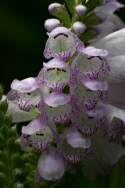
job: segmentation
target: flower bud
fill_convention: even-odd
[[[72,27],[73,30],[78,36],[82,34],[86,29],[86,25],[79,21],[78,21],[74,23]]]
[[[86,13],[87,9],[87,7],[83,5],[80,5],[80,4],[76,6],[75,9],[78,15],[78,16],[82,16]]]
[[[59,12],[63,10],[63,8],[64,8],[62,4],[58,3],[53,3],[49,5],[48,9],[51,14],[54,14]]]
[[[47,19],[44,24],[45,29],[49,32],[50,32],[57,27],[60,26],[60,21],[57,19]]]

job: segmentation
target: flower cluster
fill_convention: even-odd
[[[125,150],[122,144],[122,138],[125,133],[125,115],[124,106],[125,100],[124,96],[125,76],[125,28],[121,29],[106,36],[104,35],[118,29],[108,23],[113,21],[116,16],[112,14],[116,9],[121,7],[122,5],[114,0],[100,2],[102,3],[91,12],[105,21],[101,25],[95,26],[102,29],[98,37],[91,41],[91,45],[87,46],[79,39],[79,35],[88,28],[86,25],[79,21],[73,23],[71,28],[65,28],[58,19],[50,19],[45,22],[45,27],[48,31],[48,39],[45,46],[44,55],[48,61],[43,63],[43,67],[37,77],[31,77],[20,81],[16,79],[12,82],[10,91],[7,96],[9,105],[9,111],[12,112],[14,122],[22,122],[31,121],[29,124],[22,127],[21,142],[22,149],[30,151],[32,149],[41,153],[41,156],[38,162],[38,177],[47,180],[55,180],[60,179],[63,175],[65,170],[69,169],[72,165],[91,157],[97,161],[102,165],[112,165],[117,162],[120,157],[125,154]],[[78,17],[85,17],[88,13],[90,1],[85,1],[84,4],[77,4],[74,9]],[[54,3],[49,6],[49,11],[55,14],[65,10],[64,5]]]

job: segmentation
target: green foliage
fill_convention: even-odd
[[[89,0],[86,4],[87,8],[88,6],[89,11],[90,11],[97,7],[98,5],[99,7],[102,3],[102,0],[96,0],[92,1],[94,0]]]
[[[76,4],[75,0],[65,0],[65,2],[68,8],[71,15],[73,15],[75,10],[74,9],[74,8]]]
[[[1,97],[2,98],[0,102],[0,187],[3,188],[21,188],[28,187],[35,188],[39,187],[35,182],[35,172],[37,164],[38,157],[36,154],[30,153],[26,153],[22,151],[19,143],[20,143],[17,133],[16,125],[12,125],[12,122],[11,115],[7,113],[7,100],[2,97],[3,92],[0,93]],[[2,91],[2,86],[0,89]]]

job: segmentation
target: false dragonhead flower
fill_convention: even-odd
[[[125,133],[125,115],[124,104],[125,69],[124,56],[125,48],[125,29],[122,29],[109,35],[90,46],[86,47],[80,40],[71,30],[64,27],[56,27],[49,34],[44,53],[45,57],[49,59],[47,63],[43,63],[43,67],[36,78],[28,78],[20,81],[18,80],[14,80],[11,85],[11,90],[8,94],[9,109],[13,115],[13,121],[18,122],[24,122],[32,120],[29,124],[22,127],[21,144],[23,149],[28,150],[32,149],[41,153],[41,156],[38,163],[38,173],[39,177],[48,180],[55,180],[59,179],[63,176],[65,169],[69,168],[69,164],[71,165],[80,161],[84,164],[90,157],[93,157],[93,161],[99,161],[98,166],[104,165],[104,164],[108,166],[116,163],[122,155],[125,155],[125,150],[122,145],[122,137]]]

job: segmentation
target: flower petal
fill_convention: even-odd
[[[23,126],[22,129],[22,134],[29,135],[31,135],[43,129],[43,127],[45,127],[47,123],[46,123],[44,119],[40,118],[36,119],[35,119],[30,123],[26,126]]]
[[[93,91],[101,90],[100,91],[108,90],[108,83],[105,81],[91,80],[83,80],[83,82],[82,82],[84,86]]]
[[[29,112],[24,111],[19,108],[18,104],[14,103],[16,102],[8,101],[8,113],[11,113],[12,114],[13,122],[17,123],[22,122],[30,121],[39,115],[39,112],[34,110]]]
[[[92,56],[93,57],[98,57],[96,56],[103,57],[104,57],[108,55],[108,54],[107,50],[99,49],[98,49],[94,47],[91,46],[87,47],[80,51],[82,52],[90,57]]]
[[[69,124],[69,123],[71,119],[71,108],[70,104],[64,104],[66,105],[62,105],[58,107],[54,108],[50,108],[50,107],[46,105],[46,113],[50,120],[56,124]]]
[[[121,56],[116,56],[108,59],[108,63],[110,67],[110,73],[107,78],[110,82],[116,82],[125,81],[125,55],[119,55]]]
[[[50,145],[50,144],[53,140],[53,134],[50,128],[48,127],[46,117],[40,117],[34,120],[26,126],[23,126],[22,129],[21,141],[21,145],[24,150],[27,150],[28,148],[33,149],[35,149],[35,151],[45,151]],[[25,145],[26,142],[26,147]]]
[[[111,122],[114,118],[116,118],[121,119],[125,124],[125,110],[123,110],[114,106],[113,106],[109,104],[101,104],[102,107],[104,111],[104,113],[109,121]]]
[[[62,159],[56,156],[54,156],[50,154],[46,155],[48,154],[42,154],[39,160],[38,165],[38,172],[40,176],[46,180],[50,181],[53,180],[57,180],[61,178],[63,176],[64,172],[64,164]]]
[[[66,66],[61,65],[59,66],[63,68],[64,69],[58,68],[56,70],[55,66],[54,68],[44,68],[43,71],[44,82],[44,86],[46,86],[50,88],[55,88],[55,87],[59,88],[63,87],[62,88],[67,84],[69,83],[70,77],[70,70],[68,66],[67,65],[67,69]]]
[[[53,57],[56,57],[62,59],[66,59],[66,60],[74,54],[76,50],[76,46],[77,40],[76,41],[77,36],[76,36],[68,29],[64,27],[59,27],[55,28],[50,34],[49,32],[49,37],[46,44],[45,48],[44,53],[45,58],[49,59]]]
[[[18,91],[21,93],[28,93],[34,91],[39,88],[37,84],[36,79],[32,77],[25,79],[20,81],[16,79],[12,82],[11,87],[11,89]]]
[[[68,144],[72,146],[74,148],[81,148],[86,149],[90,147],[91,146],[91,142],[90,138],[86,138],[82,137],[78,131],[74,130],[70,130],[67,134],[66,137]]]
[[[44,96],[44,102],[49,106],[53,107],[57,107],[61,105],[67,104],[70,100],[70,96],[62,93],[56,93],[54,92],[46,96]]]
[[[108,52],[108,57],[113,57],[123,55],[125,54],[125,29],[120,29],[122,30],[119,30],[108,35],[94,44],[92,45],[98,48],[106,49]]]
[[[53,59],[46,63],[43,63],[44,67],[48,69],[54,68],[57,69],[55,68],[64,69],[65,70],[67,66],[67,64],[63,61],[59,59],[53,58]]]

